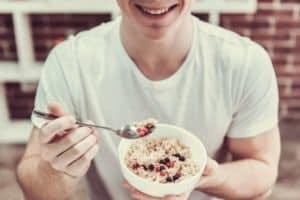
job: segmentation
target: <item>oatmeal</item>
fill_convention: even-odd
[[[156,125],[158,121],[154,119],[146,119],[148,120],[144,120],[139,122],[135,122],[134,125],[136,128],[137,126],[137,131],[140,136],[145,136],[151,133],[152,133],[155,128],[155,123]]]
[[[146,138],[144,139],[138,140],[131,144],[125,157],[125,162],[127,166],[132,172],[141,177],[151,180],[155,182],[164,183],[170,183],[179,182],[187,178],[195,175],[199,170],[199,166],[192,160],[191,155],[190,149],[185,145],[181,143],[178,139],[170,138],[162,138],[150,139]]]

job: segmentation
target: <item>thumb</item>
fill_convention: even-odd
[[[60,116],[66,115],[67,114],[64,110],[62,106],[62,105],[57,102],[49,102],[48,105],[48,111],[52,114],[59,117]]]
[[[214,174],[218,167],[218,163],[214,160],[210,158],[208,158],[207,161],[207,163],[204,170],[203,175],[204,176],[209,176]]]

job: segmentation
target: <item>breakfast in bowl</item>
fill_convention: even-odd
[[[145,137],[133,140],[127,139],[122,139],[118,148],[120,166],[123,175],[126,181],[135,188],[145,194],[155,197],[163,197],[167,195],[179,195],[189,191],[198,183],[205,167],[207,159],[207,156],[205,148],[201,141],[195,135],[180,127],[168,124],[157,123],[152,131],[152,132]]]
[[[166,138],[156,138],[150,139],[146,138],[135,142],[131,144],[125,157],[125,162],[127,166],[132,172],[141,177],[155,182],[164,183],[174,183],[179,182],[189,177],[194,176],[198,172],[200,168],[191,157],[191,153],[189,148],[185,145],[175,138]]]

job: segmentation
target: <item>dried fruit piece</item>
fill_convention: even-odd
[[[160,160],[159,163],[165,165],[166,164],[165,160]]]
[[[166,179],[166,182],[172,182],[173,181],[172,177],[168,176]]]
[[[156,169],[155,170],[156,172],[160,172],[160,167],[158,166],[154,168]]]
[[[173,160],[172,162],[169,162],[165,165],[169,168],[175,167],[174,166],[175,162]]]
[[[160,176],[165,176],[166,174],[166,172],[164,171],[160,171]]]
[[[153,171],[154,169],[154,165],[152,164],[151,163],[148,167],[150,171]]]
[[[181,173],[179,172],[177,172],[173,177],[174,182],[175,181],[181,177]]]
[[[181,155],[178,153],[174,154],[173,155],[173,156],[179,158]]]
[[[141,166],[137,163],[134,163],[132,167],[134,169],[136,169],[140,167]]]
[[[179,159],[181,161],[185,161],[185,157],[184,156],[180,156]]]
[[[160,167],[160,171],[165,170],[165,166],[161,165]]]

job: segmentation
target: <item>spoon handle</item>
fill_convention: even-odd
[[[45,113],[40,111],[34,110],[33,113],[38,117],[49,120],[53,120],[58,118],[58,116],[48,113]],[[98,128],[109,130],[115,132],[117,131],[113,129],[112,128],[98,125],[86,123],[78,121],[76,121],[76,125],[77,124],[81,126],[89,127]]]

